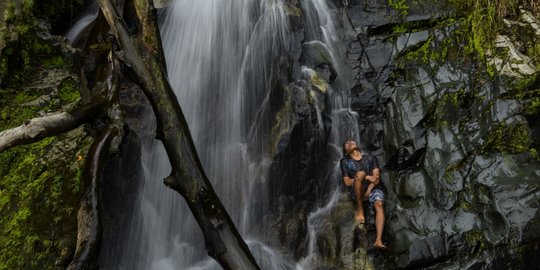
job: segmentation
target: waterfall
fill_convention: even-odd
[[[163,15],[160,27],[170,81],[184,113],[204,168],[220,198],[258,262],[263,269],[292,269],[305,267],[313,257],[318,217],[329,210],[312,213],[309,218],[310,238],[310,254],[300,263],[292,262],[275,247],[269,246],[255,226],[255,218],[265,214],[265,204],[252,202],[264,200],[267,182],[265,176],[271,160],[263,154],[257,157],[250,156],[249,147],[264,152],[266,148],[262,140],[252,140],[252,136],[269,136],[254,133],[260,111],[267,107],[272,80],[280,71],[276,62],[289,46],[289,27],[284,3],[279,0],[174,0]],[[148,140],[143,145],[142,158],[144,178],[130,222],[120,234],[118,242],[109,247],[114,253],[103,256],[100,267],[104,269],[220,269],[219,265],[207,256],[201,231],[182,197],[161,182],[169,174],[171,167],[161,141]],[[324,0],[305,0],[303,8],[306,18],[306,41],[320,44],[329,55],[329,64],[334,68],[337,78],[332,84],[332,118],[334,122],[330,145],[337,149],[331,159],[336,165],[341,155],[338,145],[343,138],[350,135],[358,136],[357,130],[350,134],[356,118],[347,108],[346,103],[350,80],[349,69],[344,59],[343,49],[331,15]],[[309,76],[313,75],[313,67],[303,67],[302,71]],[[333,198],[324,209],[330,209],[337,201]],[[322,128],[322,112],[318,110],[317,117]]]
[[[207,0],[203,1],[177,0],[172,2],[162,18],[161,32],[170,82],[182,108],[204,168],[221,200],[250,248],[264,269],[292,269],[292,264],[282,259],[280,254],[256,239],[250,216],[262,210],[252,206],[251,201],[261,194],[253,194],[252,169],[261,165],[251,162],[247,150],[248,134],[258,110],[267,97],[272,75],[276,73],[274,62],[284,50],[288,41],[288,24],[282,1],[254,0]],[[219,265],[207,256],[201,231],[187,206],[180,195],[163,185],[162,180],[169,173],[171,168],[161,142],[153,140],[145,145],[143,151],[144,182],[140,191],[130,225],[121,234],[122,242],[116,244],[117,255],[103,259],[103,269],[220,269]]]
[[[316,268],[318,260],[316,249],[317,231],[323,230],[326,224],[325,215],[328,215],[333,208],[337,203],[339,199],[339,191],[335,190],[332,195],[327,205],[318,209],[308,215],[308,238],[309,238],[307,254],[304,258],[297,263],[296,268],[297,270],[307,269],[305,270]]]
[[[77,22],[66,32],[65,36],[69,41],[72,45],[78,42],[82,37],[86,38],[85,32],[88,31],[96,19],[99,13],[99,4],[97,0],[91,3],[85,12]]]
[[[341,143],[347,139],[353,139],[359,142],[360,136],[358,121],[359,115],[350,108],[350,89],[352,85],[351,69],[345,58],[344,48],[330,8],[325,0],[311,0],[302,2],[306,24],[306,41],[304,45],[317,48],[319,55],[323,55],[322,61],[332,66],[336,74],[336,78],[330,90],[332,128],[328,144],[332,150],[328,159],[332,164],[329,168],[334,168],[334,172],[329,174],[330,181],[338,180],[341,184],[341,176],[339,170],[339,162],[342,156]],[[327,225],[327,217],[338,203],[340,197],[339,184],[336,184],[328,201],[321,207],[310,213],[307,220],[308,240],[307,252],[304,256],[296,265],[296,270],[314,269],[319,266],[320,259],[317,247],[317,233],[324,230]],[[303,67],[304,73],[309,75],[314,72],[311,68]]]

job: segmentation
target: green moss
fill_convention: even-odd
[[[283,91],[285,95],[285,99],[282,106],[279,110],[275,115],[274,119],[273,126],[270,133],[271,139],[269,142],[269,147],[271,155],[275,155],[277,151],[278,145],[284,134],[288,132],[290,127],[289,119],[291,116],[294,104],[291,96],[293,95],[292,91],[296,90],[290,86],[286,86],[276,91]]]
[[[7,75],[9,71],[8,62],[6,57],[2,57],[1,59],[0,57],[0,86],[4,77],[7,76]]]
[[[13,2],[9,2],[6,7],[6,9],[4,12],[4,21],[7,23],[12,23],[16,20],[16,16],[15,11],[16,6]]]
[[[497,1],[485,0],[450,0],[449,2],[455,9],[462,22],[462,37],[465,44],[464,50],[466,54],[475,55],[482,61],[486,62],[487,52],[493,52],[497,53],[495,46],[495,41],[498,34],[504,31],[504,26],[503,19],[508,18],[512,19],[517,18],[519,5],[521,5],[527,8],[533,2],[522,0],[501,0]],[[488,74],[495,75],[495,69],[488,69]]]
[[[81,178],[84,158],[77,158],[85,155],[91,142],[87,135],[80,128],[61,136],[47,138],[32,144],[15,147],[0,154],[0,269],[57,269],[55,262],[63,251],[65,256],[69,256],[75,246],[77,223],[77,210],[83,190]],[[68,69],[74,68],[63,62],[64,51],[51,40],[43,39],[35,25],[34,10],[38,1],[24,0],[8,6],[3,16],[10,25],[6,26],[17,38],[8,42],[0,54],[0,130],[4,130],[21,124],[28,119],[39,116],[40,112],[76,101],[80,98],[76,77],[66,79],[60,82],[56,90],[46,86],[41,87],[42,69],[64,69],[61,74],[72,74]],[[53,76],[46,79],[48,86],[54,80],[61,80]]]
[[[515,81],[511,83],[512,89],[517,94],[515,95],[520,95],[518,94],[524,95],[527,91],[532,90],[540,89],[540,73],[536,73],[534,74]],[[523,96],[516,96],[516,98],[523,98]]]
[[[536,69],[539,70],[540,70],[540,43],[534,43],[536,44],[532,44],[532,46],[528,47],[527,52],[527,53],[534,63],[536,63]]]
[[[490,247],[491,246],[484,236],[484,234],[482,230],[473,230],[466,232],[462,235],[465,241],[468,245],[469,247],[473,248],[473,253],[478,251],[480,250],[484,250]]]
[[[540,157],[537,150],[538,149],[532,148],[530,150],[529,148],[529,153],[532,159],[539,161],[540,161]]]
[[[403,18],[407,16],[409,12],[409,7],[406,1],[407,0],[388,0],[388,5],[392,8],[397,11],[398,14]]]
[[[4,130],[10,128],[21,125],[25,120],[35,117],[39,108],[34,106],[35,107],[26,106],[23,104],[31,100],[36,97],[31,93],[24,91],[19,92],[11,93],[0,93],[0,107],[3,108],[1,112],[0,130]]]
[[[22,0],[21,9],[24,15],[25,14],[31,14],[33,10],[34,2],[33,0]]]
[[[59,56],[55,57],[52,57],[43,61],[44,68],[61,68],[64,66],[64,62],[63,57]]]
[[[501,123],[492,126],[484,139],[484,143],[479,151],[483,154],[486,154],[492,152],[498,152],[506,154],[515,154],[529,151],[532,142],[529,128],[527,124],[514,124],[508,125]]]
[[[66,103],[70,103],[75,101],[79,99],[80,97],[80,93],[77,84],[75,80],[71,78],[65,78],[60,84],[58,88],[58,94],[61,101]]]
[[[464,88],[460,88],[458,91],[445,93],[440,96],[434,104],[427,116],[424,125],[427,128],[431,128],[438,129],[458,124],[461,128],[473,115],[472,109],[482,102],[481,96],[480,98],[477,92],[470,90],[468,93]]]
[[[430,36],[429,39],[424,42],[419,44],[403,53],[402,58],[406,60],[413,61],[418,61],[422,63],[429,63],[430,59],[432,59],[432,55],[430,54],[434,51],[432,50],[431,49],[431,44],[433,40],[433,36]]]
[[[0,210],[0,249],[7,252],[0,253],[0,269],[55,269],[54,262],[60,256],[61,242],[76,231],[77,207],[81,197],[80,178],[83,160],[78,160],[76,156],[86,152],[90,143],[83,137],[50,137],[33,144],[15,147],[0,154]],[[74,139],[77,143],[76,149],[64,153],[57,147],[65,142]]]
[[[292,4],[288,3],[286,3],[285,6],[285,10],[287,14],[293,16],[297,17],[301,17],[302,15],[302,10],[296,6]],[[299,3],[294,3],[297,4]]]
[[[32,81],[30,77],[38,73],[40,69],[47,68],[61,68],[65,65],[63,59],[64,55],[63,51],[57,46],[52,45],[53,41],[42,39],[38,33],[42,29],[36,26],[36,18],[33,13],[36,8],[34,1],[30,0],[26,0],[18,2],[11,2],[5,12],[7,32],[14,32],[15,40],[8,39],[6,46],[0,53],[0,87],[19,85],[27,81]]]
[[[522,112],[523,114],[528,115],[536,115],[540,114],[540,97],[534,97],[526,102],[523,107]]]
[[[53,51],[51,44],[40,39],[33,39],[32,42],[32,46],[31,48],[35,53],[43,55],[48,55],[52,53]]]

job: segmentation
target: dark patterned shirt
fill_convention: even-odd
[[[375,156],[369,155],[362,155],[362,160],[358,161],[348,158],[343,158],[340,163],[342,177],[346,176],[353,179],[358,171],[364,171],[368,175],[372,175],[373,169],[379,168],[379,164],[378,160]]]

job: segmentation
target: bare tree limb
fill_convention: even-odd
[[[123,60],[130,70],[150,101],[157,119],[157,133],[165,148],[172,166],[172,172],[165,180],[165,184],[180,193],[185,199],[194,216],[203,232],[208,253],[212,257],[217,260],[224,269],[259,269],[258,265],[213,189],[204,171],[195,149],[187,124],[176,97],[168,81],[167,74],[155,11],[150,0],[134,0],[136,15],[142,31],[133,37],[127,28],[124,20],[120,15],[111,0],[100,0],[101,9],[124,53]]]
[[[71,112],[64,112],[42,117],[32,119],[17,127],[0,132],[0,153],[14,146],[36,142],[46,137],[56,135],[73,129],[88,121],[104,109],[103,107],[107,106],[108,101],[102,97],[98,97],[92,102],[74,110]]]

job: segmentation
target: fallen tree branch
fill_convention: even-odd
[[[157,119],[157,136],[163,143],[172,167],[172,172],[164,181],[167,186],[180,193],[185,199],[191,211],[198,223],[203,233],[208,254],[215,259],[225,269],[239,269],[246,270],[259,268],[253,256],[246,245],[224,207],[214,191],[204,171],[195,149],[187,124],[176,97],[168,81],[167,73],[155,11],[150,0],[134,0],[134,6],[141,31],[133,36],[129,31],[124,20],[115,7],[111,0],[99,0],[101,9],[123,51],[123,60],[151,103]]]
[[[75,109],[70,112],[64,112],[37,118],[34,118],[17,127],[0,132],[0,153],[14,146],[36,142],[44,138],[69,131],[85,123],[102,111],[104,106],[107,106],[108,100],[103,97],[98,97],[93,101]]]
[[[108,117],[110,121],[95,140],[88,152],[84,168],[83,181],[85,188],[85,193],[82,197],[78,213],[78,228],[76,249],[75,254],[67,270],[96,269],[101,243],[101,225],[99,195],[100,191],[100,181],[107,160],[111,152],[113,152],[123,135],[121,114],[118,103],[118,95],[121,81],[120,64],[111,51],[109,58],[111,65],[107,78],[107,89]]]

